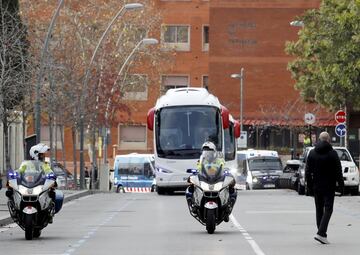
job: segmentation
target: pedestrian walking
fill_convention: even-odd
[[[323,244],[328,244],[327,235],[327,229],[333,210],[336,186],[337,182],[341,191],[342,191],[344,186],[341,163],[336,151],[332,147],[330,143],[330,135],[326,132],[322,132],[319,137],[319,142],[316,144],[314,149],[310,151],[306,165],[306,178],[307,186],[309,189],[310,194],[314,195],[316,211],[316,222],[318,231],[314,239]]]

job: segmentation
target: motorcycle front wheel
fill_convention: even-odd
[[[35,238],[39,238],[41,234],[41,229],[34,229],[33,233],[33,237]]]
[[[26,240],[32,240],[33,238],[33,230],[32,219],[32,215],[30,214],[26,214],[25,217],[25,236]]]
[[[207,210],[206,215],[206,229],[209,234],[213,234],[215,230],[216,226],[216,219],[215,210]]]

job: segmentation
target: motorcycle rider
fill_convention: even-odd
[[[50,174],[54,174],[48,162],[45,162],[45,155],[50,149],[50,147],[45,144],[41,143],[38,144],[31,147],[29,153],[32,159],[33,160],[27,160],[22,162],[18,170],[17,171],[20,175],[25,173],[27,170],[31,169],[32,171],[41,169],[42,172],[46,175]],[[13,193],[13,189],[8,189],[6,193],[6,197],[12,198]],[[50,190],[49,195],[52,199],[55,204],[55,190]],[[52,223],[53,219],[53,215],[50,215],[49,223]],[[55,180],[55,182],[55,188],[57,185]]]
[[[44,173],[47,174],[53,173],[53,172],[48,162],[45,162],[45,155],[50,149],[50,147],[45,144],[41,143],[31,147],[29,153],[32,159],[31,161],[23,161],[18,170],[19,173],[22,174],[33,164],[40,163],[41,168]]]
[[[202,153],[199,160],[197,164],[197,169],[199,174],[201,174],[205,168],[206,167],[211,165],[211,167],[215,167],[217,169],[223,169],[225,164],[225,161],[222,155],[222,153],[217,151],[216,148],[215,144],[211,142],[205,142],[202,146]],[[236,201],[237,195],[237,193],[235,189],[235,180],[232,185],[230,185],[229,191],[231,207],[229,214],[231,213],[231,210]],[[192,200],[194,189],[194,185],[190,184],[186,191],[186,198],[188,203],[190,207],[194,207],[192,205]],[[226,215],[224,221],[227,222],[229,221],[229,215]]]

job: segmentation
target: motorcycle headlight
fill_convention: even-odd
[[[22,194],[23,196],[23,194],[27,195],[28,193],[28,188],[24,186],[20,185],[19,188],[19,190],[18,190],[20,194]]]
[[[259,182],[258,181],[257,177],[253,177],[253,182],[255,183]]]
[[[43,186],[41,185],[42,186],[38,186],[32,189],[32,194],[35,195],[39,195],[43,190],[42,191]]]

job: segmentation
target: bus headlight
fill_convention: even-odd
[[[253,183],[257,183],[258,181],[257,177],[253,177]]]
[[[355,166],[350,166],[349,169],[349,173],[353,173],[357,172],[357,167]]]
[[[167,169],[165,169],[161,167],[157,167],[156,170],[161,173],[165,173],[169,174],[173,172],[172,171]]]

